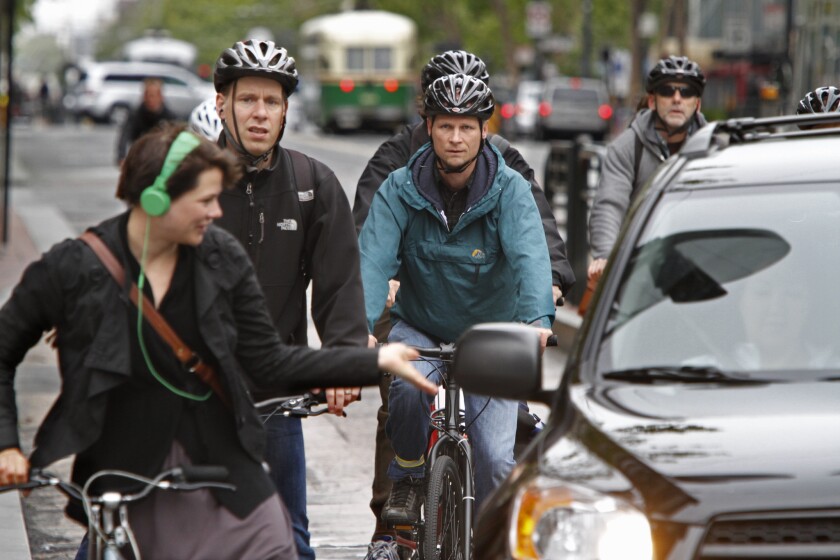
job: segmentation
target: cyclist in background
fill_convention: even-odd
[[[224,130],[218,142],[240,158],[247,171],[235,188],[221,194],[219,201],[224,214],[216,223],[233,234],[244,246],[255,267],[274,325],[284,343],[307,346],[307,290],[311,280],[311,314],[323,347],[375,345],[365,323],[357,238],[346,194],[332,170],[319,161],[280,145],[286,123],[288,100],[298,85],[298,74],[294,58],[270,41],[239,41],[220,55],[215,67],[214,82],[217,92],[216,109]],[[266,457],[274,481],[290,513],[301,560],[313,560],[307,513],[305,446],[300,418],[273,415],[266,423],[268,438]],[[338,414],[359,396],[359,388],[341,384],[340,388],[327,389],[327,401],[330,411]]]
[[[477,323],[492,321],[519,321],[541,327],[544,346],[555,312],[552,290],[551,264],[539,214],[527,180],[507,166],[499,150],[487,141],[487,121],[494,111],[494,99],[488,86],[481,80],[463,73],[438,78],[425,90],[424,111],[430,142],[422,147],[405,166],[393,173],[376,193],[360,235],[362,269],[368,325],[371,329],[380,317],[389,295],[389,280],[398,276],[401,284],[391,311],[392,328],[388,340],[426,347],[457,339],[462,332]],[[382,512],[382,521],[393,524],[418,522],[424,472],[424,456],[428,435],[428,400],[396,378],[390,386],[386,431],[396,455],[387,472],[394,485]],[[467,430],[475,452],[476,506],[512,469],[518,406],[517,402],[465,394]],[[427,363],[417,367],[440,383],[440,378]]]
[[[316,351],[283,345],[274,328],[256,276],[243,247],[229,234],[211,224],[221,213],[217,197],[241,175],[235,158],[217,146],[172,126],[147,134],[132,146],[122,167],[116,196],[127,203],[129,210],[92,228],[142,294],[205,365],[215,370],[215,383],[205,383],[194,371],[207,371],[193,363],[189,370],[128,297],[128,283],[118,284],[88,245],[79,238],[59,243],[28,267],[0,312],[0,485],[26,482],[30,465],[39,468],[76,453],[71,480],[82,486],[92,474],[104,469],[121,469],[152,478],[167,464],[213,464],[226,466],[237,491],[201,491],[177,494],[177,511],[163,494],[129,506],[129,516],[144,558],[248,558],[297,559],[289,518],[262,464],[265,433],[244,382],[281,394],[347,382],[357,385],[377,385],[382,369],[408,378],[433,395],[436,389],[407,362],[418,354],[402,346],[381,349],[341,348]],[[29,461],[20,451],[14,376],[27,351],[54,328],[62,390],[35,436],[35,448]],[[71,502],[67,514],[79,522],[85,518],[80,504]],[[95,495],[108,488],[104,483],[91,489]]]
[[[126,121],[122,124],[118,138],[116,159],[117,165],[121,165],[131,144],[143,135],[164,123],[177,121],[177,116],[166,106],[163,91],[163,81],[158,78],[148,78],[143,81],[144,86],[141,104],[131,111]]]
[[[660,163],[679,151],[687,138],[707,123],[701,112],[701,98],[706,82],[705,76],[697,63],[683,56],[671,56],[660,60],[649,72],[646,83],[647,97],[647,108],[638,112],[630,126],[609,144],[591,213],[589,225],[591,250],[593,257],[588,269],[588,290],[593,289],[603,271],[633,197],[642,185],[646,183]]]
[[[400,132],[383,143],[369,161],[358,182],[353,208],[353,213],[357,230],[361,230],[375,194],[391,172],[405,166],[413,154],[430,140],[424,118],[419,123],[406,125]],[[575,278],[567,259],[564,241],[561,237],[550,205],[537,181],[533,170],[518,151],[503,137],[489,133],[488,140],[500,150],[507,166],[521,174],[530,184],[533,196],[539,210],[551,259],[554,300],[572,289]],[[393,458],[393,451],[385,433],[385,425],[388,415],[387,401],[390,379],[385,377],[380,388],[382,403],[377,415],[378,423],[376,435],[375,467],[370,506],[377,522],[372,539],[368,560],[377,559],[375,548],[388,547],[393,534],[381,521],[382,508],[390,492],[391,485],[386,473],[387,467]],[[421,72],[421,86],[424,92],[432,81],[442,76],[459,73],[467,74],[489,84],[489,74],[484,63],[478,56],[463,50],[449,50],[433,56]],[[373,332],[378,340],[386,341],[390,327],[390,319],[386,310]],[[387,306],[392,305],[399,286],[398,279],[391,279]],[[421,95],[420,115],[423,114]]]
[[[197,105],[190,114],[189,122],[189,126],[192,131],[215,143],[219,140],[220,136],[223,132],[222,122],[218,115],[216,108],[216,100],[214,96]]]

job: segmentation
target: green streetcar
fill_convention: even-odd
[[[317,82],[317,103],[309,101],[308,114],[323,130],[337,132],[364,129],[394,128],[413,119],[416,115],[416,71],[417,35],[415,22],[404,16],[383,11],[361,10],[316,17],[304,23],[300,31],[302,45],[300,58],[304,77]]]

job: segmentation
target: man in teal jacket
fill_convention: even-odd
[[[420,149],[405,167],[393,172],[377,192],[360,236],[361,262],[367,317],[370,330],[383,311],[389,292],[388,279],[399,277],[401,284],[391,315],[394,323],[388,340],[419,346],[434,346],[443,341],[454,341],[466,329],[481,322],[516,321],[542,328],[544,346],[555,311],[552,295],[551,263],[539,214],[527,181],[518,173],[508,168],[498,149],[486,143],[487,121],[494,111],[493,93],[483,82],[466,74],[438,77],[426,91],[424,102],[431,142]],[[387,474],[395,483],[382,514],[383,521],[393,524],[416,522],[419,518],[421,480],[424,474],[424,454],[428,433],[428,399],[404,383],[394,379],[389,394],[390,417],[386,429],[396,454]],[[466,422],[475,454],[476,506],[512,469],[518,403],[468,394],[465,398]],[[441,380],[434,366],[423,363],[427,374]]]

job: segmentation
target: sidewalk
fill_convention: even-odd
[[[8,243],[0,249],[0,302],[5,302],[27,265],[39,256],[39,252],[29,234],[22,219],[13,211],[9,214]],[[19,492],[0,494],[0,557],[6,560],[27,560],[31,558],[29,543],[23,517]]]

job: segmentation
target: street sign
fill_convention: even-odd
[[[551,5],[545,1],[531,1],[526,4],[526,31],[529,36],[533,38],[540,38],[545,37],[550,34],[552,30],[551,13]]]

